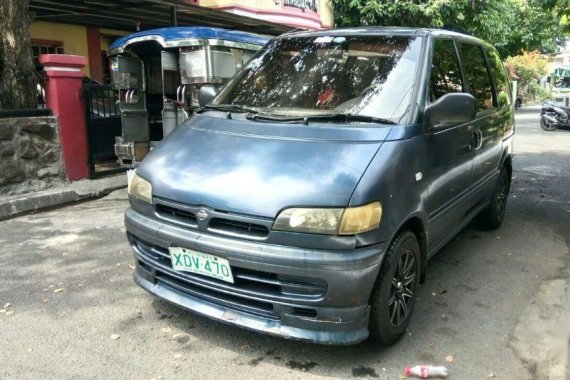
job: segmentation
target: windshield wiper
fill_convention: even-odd
[[[251,114],[255,114],[259,112],[256,110],[242,106],[238,105],[226,104],[222,104],[218,105],[205,105],[195,112],[200,113],[204,112],[208,110],[215,110],[225,112],[246,113]]]
[[[337,113],[330,113],[326,114],[322,114],[302,116],[275,116],[254,114],[245,116],[251,120],[265,120],[281,122],[303,122],[306,126],[309,121],[316,121],[323,120],[321,121],[351,122],[357,122],[374,123],[395,125],[396,123],[392,120],[381,118],[365,115]]]

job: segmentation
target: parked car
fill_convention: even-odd
[[[126,231],[136,259],[135,281],[150,293],[204,316],[268,334],[326,344],[354,344],[371,336],[383,344],[392,344],[404,333],[412,314],[419,284],[425,280],[428,260],[475,217],[487,228],[498,228],[503,221],[511,179],[514,114],[507,76],[496,49],[477,38],[441,30],[372,27],[293,33],[274,38],[218,92],[212,85],[200,89],[201,110],[180,126],[143,160],[129,184],[130,207],[125,214]]]

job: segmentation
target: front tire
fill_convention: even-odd
[[[543,130],[548,131],[553,131],[557,129],[556,124],[548,123],[543,115],[540,119],[540,125]]]
[[[479,219],[480,224],[484,229],[493,230],[500,227],[504,219],[510,186],[510,178],[508,169],[504,166],[503,166],[500,172],[499,177],[495,191],[492,197],[491,204],[480,214]]]
[[[414,306],[417,288],[419,284],[421,261],[420,248],[416,237],[412,232],[406,231],[397,236],[390,246],[383,260],[375,286],[370,300],[371,308],[369,327],[371,338],[386,346],[395,343],[405,331],[410,321]]]

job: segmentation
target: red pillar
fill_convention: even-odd
[[[59,118],[61,147],[68,180],[73,181],[89,177],[87,128],[85,122],[85,106],[81,97],[82,89],[82,79],[85,75],[81,70],[87,63],[87,59],[82,56],[58,54],[45,54],[38,57],[44,68],[47,78],[45,86],[47,106]]]

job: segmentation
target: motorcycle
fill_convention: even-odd
[[[521,109],[522,105],[523,100],[521,96],[518,96],[515,101],[514,106],[515,110]]]
[[[542,106],[541,114],[540,123],[541,128],[547,131],[553,131],[559,128],[570,128],[570,108],[555,106],[551,101],[545,101]]]

